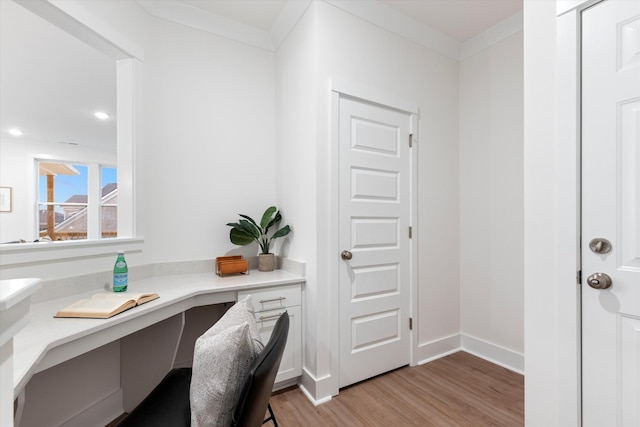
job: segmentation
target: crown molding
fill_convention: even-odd
[[[136,0],[137,4],[152,16],[174,22],[217,35],[221,37],[233,40],[273,52],[278,48],[305,12],[313,0],[304,0],[288,1],[278,16],[270,31],[266,31],[247,25],[226,17],[205,11],[187,4],[174,0]]]
[[[423,46],[436,51],[450,58],[458,60],[461,47],[461,43],[393,9],[378,1],[360,0],[323,0],[327,3],[377,26],[415,42]]]
[[[523,29],[523,12],[518,13],[471,39],[462,43],[407,16],[378,1],[364,0],[321,0],[326,3],[352,15],[455,60],[464,60]],[[153,16],[178,23],[223,37],[273,52],[279,47],[303,15],[314,0],[288,0],[270,31],[261,30],[220,15],[213,14],[176,0],[136,0],[137,4]]]
[[[275,50],[280,46],[314,0],[289,0],[281,11],[269,32],[274,49]]]
[[[132,58],[144,59],[144,52],[141,47],[123,36],[120,32],[103,21],[88,13],[80,1],[38,0],[21,0],[16,3],[67,32],[108,56],[117,60]]]
[[[184,3],[174,0],[135,0],[139,5],[151,15],[211,33],[229,39],[237,41],[266,50],[273,51],[274,47],[268,32],[239,22],[223,16],[211,13]]]
[[[461,47],[458,60],[462,61],[515,34],[523,30],[523,11],[521,11],[502,21],[478,35],[464,42]]]

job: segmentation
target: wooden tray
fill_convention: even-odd
[[[226,275],[235,274],[248,274],[249,268],[248,260],[244,259],[243,256],[237,255],[239,256],[232,256],[216,257],[216,273],[221,277]]]

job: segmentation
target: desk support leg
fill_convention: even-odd
[[[16,399],[16,403],[14,417],[14,424],[16,427],[20,425],[24,409],[25,403],[25,388],[23,388],[23,389],[19,394]]]
[[[14,400],[13,379],[13,338],[11,337],[0,346],[0,376],[1,380],[0,385],[0,425],[13,426],[13,404]]]
[[[180,329],[178,333],[177,337],[175,341],[175,344],[171,361],[170,369],[171,369],[176,366],[175,365],[176,359],[178,352],[181,340],[184,332],[185,326],[186,321],[185,312],[180,313],[181,320]]]
[[[126,412],[131,411],[160,381],[173,366],[177,350],[184,327],[184,313],[181,313],[122,338],[120,343],[121,371],[121,386],[123,393],[123,407]]]

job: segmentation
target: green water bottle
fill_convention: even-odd
[[[124,257],[124,251],[120,250],[118,253],[116,262],[114,267],[113,274],[113,292],[123,292],[127,290],[128,282],[128,269],[127,264]]]

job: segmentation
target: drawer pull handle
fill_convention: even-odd
[[[283,313],[278,313],[278,314],[266,316],[261,316],[259,317],[259,321],[265,321],[273,319],[276,319],[280,317]]]
[[[287,298],[285,297],[280,297],[276,298],[263,300],[261,299],[259,302],[262,304],[269,302],[273,302],[285,300]]]

